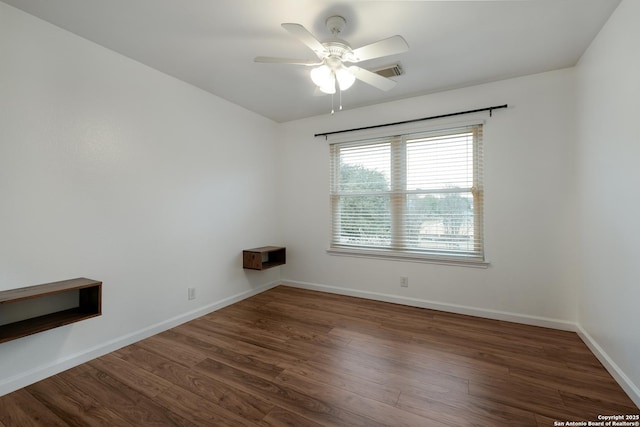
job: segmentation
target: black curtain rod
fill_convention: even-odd
[[[314,137],[323,136],[326,138],[330,135],[343,133],[364,130],[377,128],[398,125],[441,118],[474,113],[478,112],[489,111],[491,118],[493,110],[508,108],[507,104],[495,106],[452,113],[440,115],[397,122],[363,127],[343,130],[315,134]]]

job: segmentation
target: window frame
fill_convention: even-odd
[[[484,188],[482,164],[483,156],[483,136],[485,124],[482,119],[472,121],[443,123],[428,127],[423,124],[417,127],[398,129],[388,129],[383,132],[370,132],[356,136],[344,136],[326,141],[330,144],[330,192],[330,235],[328,253],[332,255],[387,259],[486,268],[489,264],[486,259],[484,232]],[[421,250],[417,248],[400,248],[399,242],[404,240],[404,236],[398,235],[398,230],[404,230],[407,220],[406,211],[406,201],[410,191],[406,189],[406,154],[407,140],[422,136],[432,136],[438,134],[454,134],[460,132],[461,128],[479,129],[479,136],[475,135],[472,142],[473,160],[473,186],[464,190],[471,193],[473,200],[474,249],[466,254],[434,250]],[[396,224],[391,226],[391,244],[387,247],[371,247],[352,245],[344,245],[334,242],[336,219],[339,215],[339,199],[345,195],[337,191],[337,169],[340,163],[338,159],[334,159],[336,147],[372,144],[387,139],[391,145],[397,144],[390,150],[401,150],[400,157],[403,158],[400,171],[391,170],[389,198],[391,214],[391,222]],[[444,194],[444,191],[437,191],[433,194]],[[392,165],[399,162],[390,161]],[[390,153],[392,159],[395,153]],[[403,224],[399,228],[397,224]]]

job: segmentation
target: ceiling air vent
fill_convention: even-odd
[[[398,64],[392,64],[379,69],[373,70],[372,71],[377,74],[384,77],[391,78],[389,77],[394,77],[402,75],[404,73],[402,67]]]

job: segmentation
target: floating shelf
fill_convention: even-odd
[[[0,291],[0,311],[2,306],[28,300],[44,299],[57,294],[70,294],[77,293],[78,297],[77,307],[62,310],[1,325],[0,326],[0,343],[9,341],[26,336],[101,315],[101,300],[102,282],[84,278],[79,278],[4,291]]]
[[[243,268],[247,269],[262,270],[285,264],[286,262],[286,247],[268,246],[244,250],[243,251]]]

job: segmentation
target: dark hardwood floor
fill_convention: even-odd
[[[597,421],[597,415],[636,414],[640,412],[575,333],[554,330],[279,286],[266,292],[124,348],[0,398],[0,426],[194,426],[553,426],[555,421]]]

